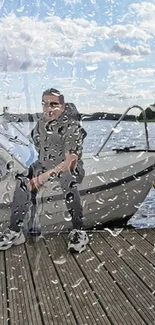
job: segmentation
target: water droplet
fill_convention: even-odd
[[[58,134],[63,135],[65,134],[65,128],[63,126],[58,129]]]
[[[120,128],[113,128],[111,129],[115,132],[113,133],[119,133],[122,129],[122,127],[118,127]]]
[[[16,9],[18,13],[19,12],[23,12],[24,10],[24,6],[22,6]]]
[[[136,249],[135,245],[132,245],[128,248],[130,249],[127,249],[129,252],[135,249]]]
[[[95,256],[92,256],[92,257],[86,260],[86,262],[93,261],[91,260],[95,259]]]
[[[9,182],[8,182],[5,187],[7,192],[9,192],[12,188],[12,187]]]
[[[123,228],[119,229],[116,229],[112,230],[108,228],[105,228],[103,229],[109,232],[110,232],[111,235],[115,237],[119,235],[123,230]]]
[[[52,283],[57,284],[58,284],[58,280],[57,279],[55,280],[51,280]]]
[[[86,79],[83,79],[90,85],[91,84],[90,80]]]
[[[18,290],[18,288],[17,287],[14,287],[10,288],[10,291]]]
[[[64,220],[68,222],[72,220],[72,216],[66,211],[65,212]]]
[[[72,192],[68,192],[66,195],[66,202],[68,203],[72,203],[74,199],[74,194]]]
[[[53,63],[55,67],[58,67],[58,61],[56,60],[54,61],[53,59]]]
[[[100,159],[100,157],[98,156],[94,156],[92,157],[95,161],[99,161]]]
[[[63,117],[63,122],[67,122],[68,121],[68,117],[69,116],[65,115]]]
[[[118,197],[118,195],[117,195],[113,198],[109,198],[108,202],[109,201],[113,201],[112,202],[116,200]]]
[[[75,181],[71,181],[69,185],[69,188],[75,188],[77,186],[77,182]]]
[[[86,199],[83,199],[82,202],[82,207],[85,207],[86,203]]]
[[[58,265],[62,265],[62,264],[66,263],[66,259],[62,256],[58,259],[53,261],[54,263]]]
[[[7,164],[7,169],[10,170],[14,168],[14,161],[9,161]]]
[[[48,211],[45,211],[45,217],[51,220],[53,217]]]
[[[54,208],[58,209],[59,207],[58,203],[56,202],[54,202],[53,205]]]
[[[106,181],[105,177],[103,176],[97,176],[97,177],[101,182],[105,183]]]
[[[97,198],[96,203],[97,203],[102,205],[105,201],[106,200],[98,199]]]
[[[10,196],[8,192],[6,192],[6,194],[5,192],[2,198],[2,199],[5,205],[6,204],[7,204],[11,202]]]
[[[95,272],[98,272],[99,273],[101,268],[105,263],[105,261],[103,261],[103,262],[99,264],[97,268],[96,267]]]
[[[117,273],[117,270],[113,270],[112,272],[113,274]]]
[[[74,285],[73,285],[70,287],[75,288],[80,285],[80,283],[84,280],[86,279],[83,277],[82,277],[76,281]]]
[[[94,65],[85,66],[87,67],[85,68],[89,71],[93,71],[98,69],[98,65],[96,64]]]
[[[45,125],[45,129],[48,134],[53,134],[53,130],[51,122],[47,122]]]
[[[48,197],[47,199],[47,203],[51,203],[53,201],[53,197]]]

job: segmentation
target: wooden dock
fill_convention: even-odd
[[[145,229],[137,230],[130,229],[122,231],[119,235],[115,236],[106,231],[98,232],[89,232],[90,242],[86,251],[77,255],[71,255],[67,250],[67,234],[51,235],[32,243],[29,239],[25,245],[14,247],[5,252],[0,252],[0,325],[63,325],[67,324],[74,325],[95,325],[99,324],[104,325],[124,325],[129,324],[136,325],[140,325],[144,324],[151,325],[155,324],[155,229]]]

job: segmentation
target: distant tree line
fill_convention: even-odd
[[[91,115],[87,114],[81,114],[81,119],[85,121],[102,120],[118,120],[122,115],[123,114],[112,113],[96,112]],[[136,120],[136,116],[134,115],[126,115],[124,118],[124,120],[128,120],[133,121],[131,120]]]
[[[148,120],[152,120],[155,119],[155,111],[152,111],[149,106],[148,109],[147,107],[145,111],[146,115],[146,119]],[[143,120],[143,113],[141,112],[138,118],[139,121]],[[155,103],[154,105],[151,105],[155,107]]]
[[[98,120],[102,119],[109,120],[118,120],[121,116],[122,114],[111,113],[97,112],[90,115],[89,114],[81,115],[81,116],[83,120],[90,120],[88,121],[94,120]],[[143,119],[143,112],[141,112],[139,116],[131,115],[126,115],[123,120],[130,121],[139,120],[137,121],[142,121]],[[147,120],[151,120],[155,119],[155,111],[154,111],[152,111],[150,107],[149,107],[145,109],[146,117]],[[153,104],[152,107],[154,107],[154,110],[155,110],[155,104]]]
[[[25,122],[27,121],[32,122],[37,120],[43,116],[43,113],[37,113],[33,114],[29,113],[25,114],[10,114],[7,110],[5,111],[4,112],[4,117],[11,122]],[[81,120],[85,121],[102,120],[118,120],[121,116],[123,114],[110,113],[100,112],[96,112],[92,114],[80,114]],[[124,118],[125,121],[136,121],[134,120],[142,121],[143,119],[143,113],[141,112],[139,116],[131,115],[126,115]],[[150,107],[149,107],[145,109],[147,121],[148,120],[150,120],[155,119],[155,112],[150,109]],[[153,105],[152,105],[155,109],[155,104]]]

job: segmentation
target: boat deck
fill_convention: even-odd
[[[138,230],[128,229],[115,236],[106,231],[98,232],[89,232],[90,242],[86,251],[78,255],[72,255],[67,252],[67,233],[57,235],[53,234],[37,241],[28,240],[26,244],[17,247],[13,247],[9,250],[4,252],[0,252],[0,291],[1,295],[0,304],[0,325],[10,324],[29,325],[52,325],[68,324],[73,325],[95,325],[100,324],[115,325],[126,324],[139,325],[144,324],[151,325],[155,324],[155,229],[144,229]]]

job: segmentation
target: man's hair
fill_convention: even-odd
[[[43,96],[46,95],[54,95],[59,97],[60,104],[64,104],[64,97],[60,92],[59,90],[52,88],[45,90],[42,95],[42,99],[43,101]]]

